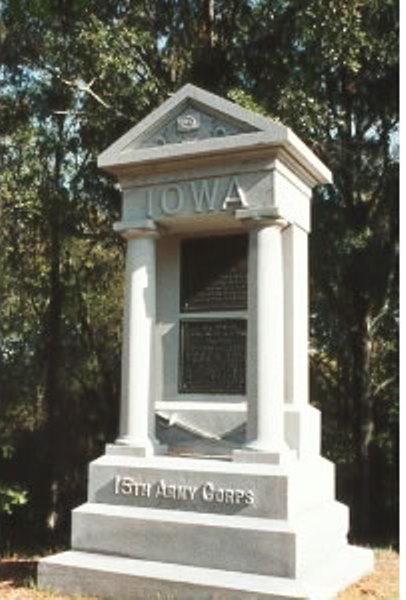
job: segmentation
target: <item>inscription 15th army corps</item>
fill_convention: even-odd
[[[243,505],[253,505],[255,500],[254,494],[253,490],[249,489],[227,488],[219,487],[209,481],[205,482],[200,486],[195,485],[179,484],[168,482],[162,479],[154,484],[139,481],[130,476],[124,476],[116,475],[113,481],[115,496],[131,496],[141,498],[170,499],[177,501],[185,502],[199,500],[208,503]]]

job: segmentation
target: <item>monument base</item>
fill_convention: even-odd
[[[169,600],[332,600],[340,590],[372,569],[372,552],[355,547],[348,546],[313,575],[302,581],[298,581],[284,578],[205,568],[126,558],[101,554],[70,551],[41,560],[39,567],[39,581],[42,586],[65,593],[85,595],[94,595],[107,600],[155,600],[159,598]]]
[[[142,600],[161,598],[179,600],[249,600],[264,598],[272,600],[328,600],[349,583],[373,568],[372,552],[347,545],[348,509],[334,499],[334,465],[318,455],[303,461],[290,461],[283,465],[239,463],[228,460],[208,460],[163,456],[145,457],[108,453],[90,464],[88,502],[72,511],[72,550],[40,561],[38,575],[38,586],[64,592],[96,595],[103,599]]]

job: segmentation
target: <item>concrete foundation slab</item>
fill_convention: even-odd
[[[354,581],[372,568],[372,553],[357,548],[347,547],[342,554],[336,557],[324,571],[327,580],[315,582],[310,577],[304,584],[289,579],[179,565],[174,569],[173,564],[102,555],[102,554],[71,551],[59,554],[42,560],[39,565],[39,585],[48,589],[57,589],[64,593],[95,594],[104,600],[187,600],[332,600],[339,589],[345,586],[349,577]]]

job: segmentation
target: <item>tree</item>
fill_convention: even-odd
[[[27,489],[29,502],[23,513],[35,515],[39,505],[45,507],[40,525],[59,522],[82,492],[84,465],[114,431],[117,407],[121,273],[121,246],[111,233],[111,224],[118,216],[119,196],[113,181],[96,170],[96,155],[188,80],[280,120],[294,129],[334,171],[335,185],[317,190],[314,201],[314,230],[311,237],[312,347],[313,393],[325,416],[325,452],[339,463],[342,492],[354,506],[359,537],[371,528],[376,510],[394,514],[396,493],[398,403],[397,398],[397,160],[395,149],[398,114],[398,9],[395,0],[308,1],[227,0],[107,0],[102,3],[92,0],[3,0],[0,6],[0,119],[1,247],[0,435],[7,436],[16,451],[12,461]],[[36,469],[27,469],[25,463],[30,456],[36,457]],[[54,451],[55,471],[50,470],[49,452]]]
[[[99,122],[91,120],[93,96],[69,80],[80,66],[80,58],[72,59],[76,31],[72,21],[40,3],[27,6],[22,2],[3,6],[3,54],[0,126],[3,136],[0,152],[2,199],[1,239],[2,243],[1,277],[1,434],[13,438],[16,449],[13,465],[27,485],[30,517],[43,533],[46,523],[52,531],[62,521],[73,496],[81,491],[83,477],[78,470],[114,427],[117,409],[112,401],[117,392],[118,382],[121,252],[111,233],[110,223],[118,213],[118,192],[97,172],[92,143],[105,131]],[[22,40],[17,53],[15,41],[19,36]]]
[[[387,461],[393,465],[390,474],[396,480],[397,432],[394,417],[397,413],[397,315],[398,167],[395,146],[398,123],[398,20],[397,3],[391,0],[369,2],[358,0],[344,3],[307,1],[299,6],[289,2],[274,3],[258,2],[256,6],[256,32],[250,42],[247,68],[252,94],[262,98],[262,104],[300,134],[333,170],[334,186],[321,188],[316,195],[314,209],[314,231],[311,237],[312,262],[313,338],[313,368],[324,396],[322,406],[331,416],[330,433],[344,426],[347,460],[355,459],[357,466],[353,473],[352,498],[355,510],[354,529],[359,536],[365,537],[374,521],[371,503],[376,487],[372,472],[376,450],[385,447]],[[382,442],[382,419],[388,425],[390,420],[391,437]],[[268,62],[269,52],[277,48],[278,64]],[[330,434],[327,445],[334,456],[334,438]]]

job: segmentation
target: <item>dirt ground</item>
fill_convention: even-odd
[[[0,600],[74,600],[98,600],[93,597],[76,597],[39,591],[36,587],[36,575],[37,559],[31,558],[8,557],[0,560]],[[374,573],[365,577],[351,587],[339,594],[338,600],[399,600],[399,557],[397,553],[391,550],[375,550],[376,567]]]
[[[375,569],[373,573],[363,578],[339,594],[338,600],[400,600],[399,585],[399,557],[398,553],[392,550],[377,550],[374,552],[375,558]]]

